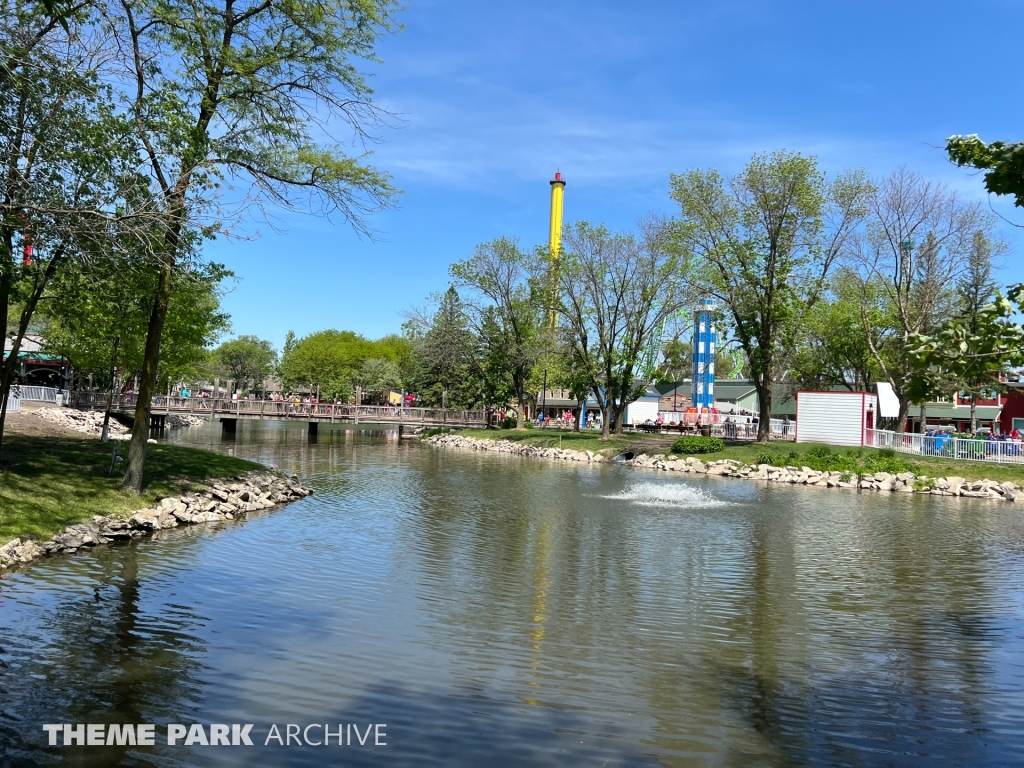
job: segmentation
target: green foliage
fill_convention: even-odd
[[[956,134],[947,139],[946,151],[951,161],[961,167],[965,166],[986,170],[984,177],[985,188],[992,194],[1013,196],[1016,207],[1024,207],[1024,142],[1009,143],[998,141],[987,144],[976,135],[961,136]]]
[[[684,436],[675,440],[671,447],[671,453],[685,455],[715,453],[723,451],[725,447],[724,442],[719,438],[714,437],[692,436]]]
[[[911,471],[910,465],[891,450],[872,452],[864,456],[862,450],[852,449],[839,453],[826,445],[812,446],[803,456],[793,449],[784,454],[773,450],[760,451],[756,458],[756,464],[768,464],[774,466],[790,465],[805,466],[813,470],[823,472],[842,472],[845,483],[852,474],[862,475],[867,473],[886,472],[893,474]]]
[[[680,206],[679,234],[685,247],[699,258],[703,270],[699,281],[720,301],[746,359],[750,375],[768,395],[760,397],[759,439],[767,439],[771,412],[771,386],[787,350],[794,348],[803,316],[824,292],[829,269],[845,246],[852,230],[867,213],[867,201],[871,186],[862,170],[841,176],[829,183],[814,159],[780,150],[769,155],[755,155],[739,175],[728,180],[714,170],[693,170],[669,177],[673,198]]]
[[[1024,306],[1024,284],[1011,287],[1008,299],[997,292],[995,301],[975,310],[967,309],[942,324],[933,335],[913,334],[908,338],[907,351],[911,365],[910,390],[921,398],[942,391],[944,381],[955,381],[970,392],[978,394],[986,388],[997,389],[1001,387],[998,376],[1001,371],[1024,364],[1024,329],[1016,321],[1017,314]]]
[[[550,348],[544,287],[536,259],[519,248],[516,239],[500,238],[477,246],[472,258],[452,264],[449,271],[458,286],[465,289],[470,297],[464,311],[477,335],[481,349],[480,380],[487,391],[481,395],[491,402],[505,402],[514,395],[521,404],[528,399],[527,383],[542,354]]]
[[[414,355],[415,369],[413,388],[427,407],[439,407],[445,401],[450,407],[465,408],[479,404],[481,398],[479,344],[471,328],[465,305],[454,286],[450,286],[440,300],[437,310],[429,321],[429,327],[415,343]]]
[[[434,427],[429,429],[422,433],[423,438],[428,438],[437,435],[443,434],[447,434],[452,432],[451,428],[445,427]]]
[[[516,425],[516,417],[507,417],[499,422],[498,423],[498,427],[503,430],[515,429]]]
[[[692,298],[688,292],[689,261],[678,240],[674,226],[656,218],[641,221],[637,235],[613,233],[603,226],[593,226],[583,221],[566,228],[563,254],[559,263],[558,274],[560,342],[567,351],[576,370],[590,377],[591,394],[602,406],[605,433],[613,421],[618,434],[623,430],[625,407],[643,394],[645,387],[647,352],[652,339],[668,317],[680,310]]]
[[[655,377],[656,382],[660,384],[669,384],[680,382],[692,376],[692,359],[693,351],[692,344],[678,339],[673,339],[664,344],[663,351],[663,359],[656,372]],[[716,372],[719,370],[717,356],[716,357]]]
[[[363,361],[355,375],[355,379],[365,391],[379,392],[386,390],[400,390],[402,386],[402,373],[397,363],[385,358],[370,358]]]
[[[69,265],[50,286],[55,299],[44,306],[47,351],[67,357],[78,372],[96,374],[102,382],[106,380],[112,368],[122,382],[141,368],[147,331],[158,275],[153,268],[130,264],[119,258],[96,256],[88,265]],[[160,372],[162,380],[174,382],[192,376],[206,359],[206,347],[228,327],[228,317],[220,308],[221,282],[233,275],[219,264],[197,265],[174,276],[164,331],[165,352],[162,356]]]
[[[298,341],[293,350],[285,355],[280,366],[283,382],[286,388],[310,387],[315,392],[318,388],[322,399],[347,399],[351,396],[353,376],[364,361],[374,354],[374,343],[351,331],[339,331],[331,329],[311,334]]]
[[[211,352],[211,357],[213,361],[223,367],[235,382],[238,389],[262,388],[263,380],[271,375],[277,363],[277,354],[271,342],[249,335],[243,335],[223,343]]]

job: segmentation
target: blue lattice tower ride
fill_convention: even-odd
[[[716,337],[713,315],[715,305],[712,299],[703,299],[696,311],[694,327],[693,344],[692,406],[700,412],[714,408],[714,369]]]

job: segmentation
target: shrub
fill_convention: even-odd
[[[796,461],[800,458],[800,454],[794,450],[790,450],[786,456],[786,460],[792,462]]]
[[[527,429],[533,429],[535,425],[534,425],[533,421],[529,420],[524,420],[524,428]]]
[[[775,466],[781,458],[779,454],[773,452],[768,450],[762,450],[755,456],[755,464],[767,464]]]
[[[831,448],[827,445],[815,445],[807,451],[806,455],[810,457],[824,458],[832,454]]]
[[[510,416],[499,422],[499,428],[504,430],[513,429],[516,427],[516,418]]]
[[[690,436],[683,436],[674,441],[671,448],[671,452],[675,454],[697,454],[714,453],[723,451],[725,447],[724,443],[720,438],[712,437]]]
[[[447,434],[453,431],[449,428],[445,427],[434,427],[427,430],[423,433],[423,437],[426,438],[441,434]]]

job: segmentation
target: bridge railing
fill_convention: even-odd
[[[378,406],[325,403],[299,403],[284,401],[169,396],[157,395],[152,398],[152,412],[159,414],[171,412],[229,416],[234,413],[240,416],[280,419],[294,419],[311,418],[344,421],[388,422],[408,424],[425,423],[450,423],[454,425],[486,424],[487,411],[482,409],[467,410],[392,406]],[[80,408],[98,409],[106,407],[108,393],[94,392],[78,392],[71,403]],[[114,395],[113,404],[114,409],[134,409],[138,398],[133,394]]]

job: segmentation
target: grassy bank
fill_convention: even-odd
[[[958,461],[947,458],[917,456],[870,448],[847,448],[828,446],[832,453],[857,459],[862,465],[873,457],[877,460],[883,458],[905,465],[899,470],[932,477],[960,476],[970,480],[988,479],[1001,482],[1012,481],[1024,486],[1024,465],[1008,465],[984,462]],[[806,454],[821,450],[822,444],[806,443],[776,442],[768,450],[779,458],[769,463],[776,465],[780,463],[799,466],[808,465],[817,470],[820,460]],[[702,457],[711,460],[727,458],[749,464],[758,463],[758,456],[766,450],[766,446],[749,443],[738,445],[730,445],[722,452]]]
[[[123,514],[154,504],[157,496],[177,495],[207,480],[231,476],[259,468],[258,464],[215,453],[176,446],[153,444],[148,447],[144,494],[138,495],[121,492],[119,486],[123,464],[108,478],[112,446],[93,439],[8,435],[4,441],[4,461],[0,469],[0,545],[13,537],[45,539],[70,524],[86,520],[94,515]],[[122,455],[126,454],[128,446],[122,446]]]
[[[627,450],[651,454],[668,452],[676,436],[664,435],[634,434],[613,437],[607,441],[601,441],[600,433],[588,432],[574,433],[567,430],[479,430],[460,430],[459,434],[480,439],[505,439],[530,445],[592,451],[607,456],[613,456]],[[899,470],[932,477],[960,476],[970,480],[988,479],[1000,482],[1012,481],[1024,486],[1024,465],[1005,465],[983,462],[959,461],[943,458],[915,456],[868,448],[849,449],[829,446],[834,454],[848,454],[852,450],[861,467],[870,462],[870,457],[886,458],[903,465]],[[815,469],[822,462],[806,454],[822,449],[819,443],[797,443],[779,441],[767,446],[749,443],[727,445],[723,452],[699,456],[705,460],[731,459],[748,464],[755,464],[766,450],[775,457],[771,464],[808,465]]]
[[[613,456],[626,450],[639,451],[650,453],[667,451],[675,436],[641,434],[629,434],[618,436],[611,436],[609,440],[602,441],[600,431],[588,431],[574,432],[570,430],[548,429],[500,430],[467,429],[458,431],[459,435],[481,439],[506,440],[527,445],[542,447],[552,447],[580,451],[588,450],[608,456]]]

